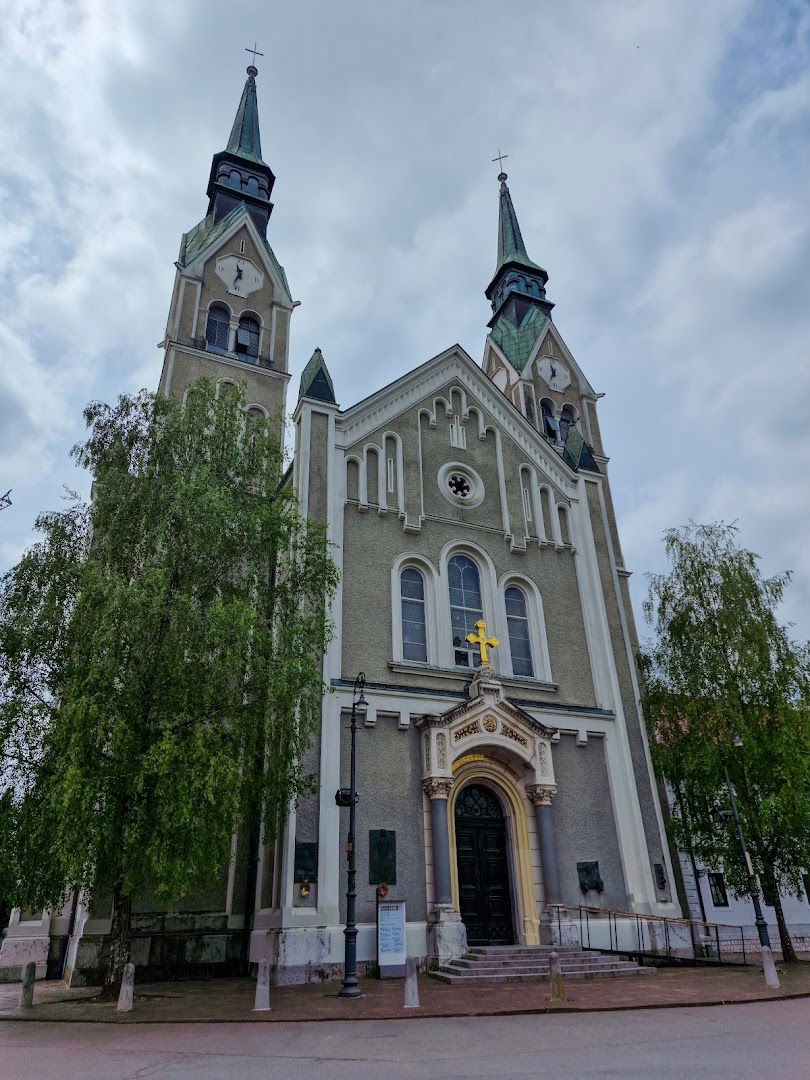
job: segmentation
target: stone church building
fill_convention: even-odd
[[[253,962],[269,956],[279,983],[337,975],[343,959],[348,811],[336,806],[335,791],[349,782],[349,718],[359,669],[366,675],[357,740],[357,910],[359,965],[375,961],[378,887],[406,905],[408,953],[434,961],[460,954],[467,944],[537,944],[556,939],[578,905],[658,915],[680,915],[640,707],[635,667],[636,635],[598,416],[599,395],[568,348],[552,316],[547,272],[529,257],[504,172],[498,176],[497,261],[485,291],[489,331],[480,364],[459,345],[446,346],[356,404],[345,401],[318,348],[304,370],[296,400],[287,399],[293,292],[267,237],[275,176],[261,155],[255,71],[251,66],[227,146],[212,159],[206,217],[182,237],[167,325],[160,393],[179,395],[199,375],[244,385],[250,408],[282,423],[285,410],[294,409],[295,449],[291,476],[303,513],[325,524],[342,577],[332,610],[334,635],[323,660],[324,698],[321,724],[304,767],[319,775],[319,791],[293,808],[282,836],[251,854],[236,840],[228,872],[173,913],[144,905],[135,918],[134,962],[157,971],[170,960],[211,972],[236,970],[242,945]],[[76,982],[97,978],[110,911],[78,907],[66,960]],[[15,920],[5,947],[26,943],[43,963],[51,942],[67,932],[68,912]],[[469,643],[479,621],[493,646]],[[245,868],[257,855],[253,879]]]

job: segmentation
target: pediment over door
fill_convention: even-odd
[[[502,686],[494,675],[479,669],[473,684],[474,696],[444,713],[424,716],[416,723],[422,734],[423,780],[451,779],[454,761],[473,753],[479,753],[506,761],[519,774],[523,775],[527,784],[555,785],[550,739],[557,730],[546,726],[505,697]]]

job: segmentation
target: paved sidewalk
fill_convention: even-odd
[[[0,1019],[121,1023],[156,1023],[263,1022],[501,1015],[523,1013],[628,1009],[717,1004],[810,996],[810,961],[780,966],[781,990],[767,990],[761,969],[662,969],[656,975],[566,982],[566,1003],[551,1004],[548,983],[484,984],[480,986],[449,986],[422,974],[419,980],[421,1009],[403,1009],[403,980],[361,979],[363,998],[352,1000],[338,998],[338,983],[271,988],[270,1013],[252,1012],[255,984],[251,979],[234,979],[136,984],[134,1011],[120,1015],[113,1004],[98,1001],[96,988],[68,989],[59,981],[37,982],[32,1010],[18,1009],[19,985],[0,985]]]

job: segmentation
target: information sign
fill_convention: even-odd
[[[378,961],[380,977],[404,977],[407,952],[405,902],[380,900],[377,906],[378,923],[377,927]]]

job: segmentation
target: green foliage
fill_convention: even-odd
[[[654,761],[677,795],[672,829],[679,847],[692,846],[697,857],[709,866],[721,865],[737,895],[746,890],[746,877],[732,828],[714,817],[729,806],[724,769],[728,767],[755,870],[769,888],[799,889],[802,869],[810,865],[810,660],[807,645],[796,645],[774,613],[790,579],[789,573],[763,578],[756,554],[738,547],[735,526],[723,524],[691,525],[665,534],[670,570],[666,575],[652,575],[644,612],[657,637],[640,659],[645,691],[645,710]]]
[[[4,785],[14,795],[16,900],[24,905],[56,904],[68,884],[131,896],[148,889],[164,902],[178,900],[199,877],[221,874],[239,820],[260,815],[271,835],[308,782],[298,768],[321,712],[321,655],[329,633],[326,610],[338,577],[322,529],[300,517],[293,491],[281,482],[282,456],[269,423],[245,414],[242,391],[201,380],[188,391],[185,403],[144,393],[121,397],[114,407],[93,402],[84,412],[90,435],[72,454],[93,476],[92,503],[86,506],[74,496],[66,509],[37,519],[40,540],[0,582],[0,744]]]

